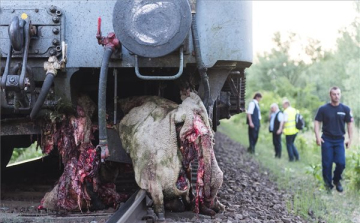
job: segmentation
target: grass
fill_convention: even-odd
[[[360,215],[359,205],[360,195],[359,191],[348,189],[349,180],[345,180],[343,184],[345,190],[342,194],[334,190],[331,194],[327,194],[322,183],[321,158],[320,147],[316,146],[313,133],[309,132],[299,133],[296,139],[296,143],[300,156],[300,162],[289,162],[288,159],[286,147],[283,140],[282,151],[282,159],[277,159],[273,158],[275,153],[273,148],[271,134],[267,131],[266,126],[261,129],[254,157],[260,164],[263,168],[268,170],[272,179],[277,183],[279,187],[287,191],[292,195],[292,199],[287,201],[288,211],[301,216],[309,222],[319,222],[319,220],[323,220],[329,223],[339,223],[360,222],[358,219]],[[218,130],[227,135],[232,139],[247,147],[248,143],[247,126],[241,118],[236,116],[229,120],[222,120]]]
[[[40,147],[37,147],[37,142],[35,142],[27,148],[14,148],[14,150],[11,158],[8,165],[9,165],[22,162],[36,158],[42,157],[43,155]]]

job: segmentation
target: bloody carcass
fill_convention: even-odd
[[[100,154],[91,142],[93,129],[91,118],[95,109],[95,105],[86,95],[78,98],[78,104],[76,110],[76,114],[70,115],[62,115],[55,118],[52,121],[48,120],[45,121],[42,138],[44,153],[50,153],[55,144],[61,157],[64,168],[63,173],[52,191],[47,193],[41,202],[40,209],[44,208],[53,210],[62,209],[70,211],[79,210],[102,209],[108,206],[116,206],[122,201],[126,200],[128,196],[117,194],[114,182],[99,181]]]
[[[211,128],[206,110],[199,96],[191,92],[185,98],[183,95],[183,102],[179,105],[163,98],[153,96],[133,98],[121,101],[122,109],[126,115],[122,120],[118,127],[123,146],[131,156],[135,173],[136,182],[141,188],[146,190],[150,193],[154,203],[155,212],[160,213],[164,213],[164,198],[168,199],[173,198],[181,197],[185,203],[195,202],[195,212],[199,212],[209,215],[215,215],[215,211],[218,211],[224,208],[216,198],[217,192],[221,186],[223,181],[223,174],[218,165],[213,151],[214,139],[214,134]],[[194,198],[190,195],[191,163],[197,158],[199,166],[197,170],[196,189],[196,194]]]

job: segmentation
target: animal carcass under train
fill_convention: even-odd
[[[205,108],[199,96],[192,92],[183,97],[183,102],[179,105],[166,99],[155,96],[145,96],[121,100],[119,104],[125,115],[117,127],[123,143],[132,160],[136,181],[140,188],[147,190],[153,199],[155,212],[164,217],[164,200],[182,200],[176,203],[185,207],[172,207],[178,210],[193,209],[195,212],[213,216],[216,212],[225,209],[216,198],[217,192],[223,182],[223,174],[218,166],[213,149],[214,141],[214,134]],[[51,126],[47,125],[48,131],[53,131],[47,137],[43,146],[49,153],[54,145],[57,145],[64,165],[64,171],[58,182],[51,192],[46,194],[39,208],[52,209],[64,209],[69,211],[94,209],[103,208],[111,206],[115,207],[129,197],[125,194],[117,194],[114,182],[104,181],[103,171],[97,171],[101,167],[95,148],[91,142],[93,128],[90,119],[94,110],[94,105],[87,97],[80,97],[76,116],[63,117]],[[191,164],[196,158],[198,162],[196,185],[196,192],[192,192]]]
[[[46,125],[43,126],[43,131],[48,133],[42,137],[44,152],[48,154],[53,150],[55,145],[59,151],[64,168],[63,173],[53,190],[46,194],[42,200],[39,209],[47,209],[56,210],[63,209],[68,211],[83,210],[89,210],[103,209],[110,206],[117,207],[119,203],[124,201],[129,197],[125,194],[117,194],[114,182],[106,180],[106,176],[100,175],[105,171],[99,171],[100,168],[106,169],[106,164],[100,165],[100,157],[95,147],[92,143],[94,126],[93,126],[90,118],[95,110],[95,105],[87,96],[83,96],[78,99],[76,114],[72,115],[64,115],[53,118],[52,122],[45,120]]]
[[[197,211],[213,215],[221,206],[216,200],[216,194],[221,184],[221,172],[217,166],[213,151],[213,132],[220,123],[220,119],[228,118],[243,111],[245,107],[245,71],[252,63],[252,5],[251,1],[231,0],[116,0],[103,1],[65,0],[52,1],[47,0],[2,0],[0,7],[0,55],[2,63],[0,83],[1,119],[1,169],[3,177],[14,148],[26,148],[36,141],[45,153],[60,152],[62,177],[50,193],[45,196],[42,207],[70,210],[88,210],[118,205],[121,201],[126,200],[129,194],[117,194],[113,181],[118,172],[135,170],[137,184],[151,193],[158,214],[163,211],[163,197],[181,197],[181,203],[188,207],[193,200]],[[190,189],[190,170],[193,160],[199,163],[196,190],[193,198]],[[179,95],[180,90],[188,96],[182,101]],[[122,147],[120,137],[130,157]]]
[[[149,192],[154,202],[155,212],[160,213],[164,212],[164,199],[178,199],[181,197],[184,203],[191,206],[191,202],[195,202],[195,212],[200,212],[208,215],[212,215],[224,208],[216,198],[217,192],[223,181],[223,174],[218,166],[213,149],[214,141],[214,134],[209,122],[208,116],[205,108],[199,96],[194,93],[190,93],[188,97],[183,96],[183,102],[179,105],[165,99],[154,96],[135,98],[128,100],[124,100],[120,103],[126,115],[119,124],[119,130],[123,145],[132,158],[136,181],[139,186]],[[199,165],[197,170],[196,189],[196,195],[192,197],[191,188],[191,164],[194,159],[198,159]]]

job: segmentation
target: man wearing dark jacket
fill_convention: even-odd
[[[281,140],[282,130],[284,122],[284,116],[282,112],[279,109],[278,105],[275,103],[273,103],[270,107],[270,120],[269,131],[272,132],[273,143],[275,151],[275,158],[281,158],[281,153],[282,149]]]
[[[253,98],[253,99],[249,104],[247,112],[248,136],[249,134],[249,145],[248,152],[253,153],[251,154],[255,153],[255,146],[257,142],[260,126],[261,114],[259,105],[259,101],[262,99],[262,95],[260,93],[256,93]]]

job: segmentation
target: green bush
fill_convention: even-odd
[[[351,189],[355,192],[360,193],[360,155],[359,148],[358,148],[352,152],[351,153],[350,155],[347,155],[346,163],[345,176],[349,181],[349,188]]]

